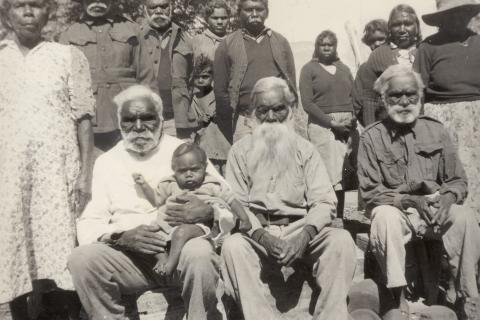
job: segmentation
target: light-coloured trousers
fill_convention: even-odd
[[[476,275],[480,256],[480,228],[473,212],[468,208],[464,206],[452,205],[450,212],[449,220],[440,228],[444,247],[448,256],[451,273],[454,278],[457,294],[466,297],[478,297],[478,292]],[[386,278],[388,288],[402,287],[407,285],[405,274],[406,255],[405,244],[411,240],[415,231],[409,223],[404,212],[393,206],[383,205],[373,209],[370,239],[372,246],[372,250],[381,269]]]
[[[72,275],[73,281],[85,311],[91,320],[125,320],[125,309],[121,302],[122,295],[140,294],[149,289],[160,286],[161,280],[152,270],[156,262],[154,256],[138,255],[123,252],[102,243],[81,246],[75,249],[69,258],[68,267]],[[218,256],[214,251],[211,242],[203,238],[194,238],[186,243],[182,250],[180,260],[177,267],[182,285],[182,296],[187,312],[187,318],[195,320],[210,320],[222,318],[217,306],[216,290],[219,277]]]
[[[242,310],[245,320],[274,320],[281,318],[280,313],[275,306],[274,294],[269,287],[268,281],[262,282],[262,270],[269,272],[281,272],[276,262],[268,258],[266,250],[260,245],[251,239],[240,234],[235,234],[225,240],[222,249],[222,274],[224,281],[226,294],[232,297]],[[321,291],[314,310],[313,319],[330,319],[345,320],[349,319],[346,299],[354,274],[356,263],[355,245],[349,233],[344,230],[325,227],[310,243],[302,262],[312,269],[312,274]],[[265,229],[271,233],[282,238],[289,238],[282,235],[286,232],[280,227],[272,226]]]

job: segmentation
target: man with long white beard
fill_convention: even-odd
[[[336,198],[323,163],[320,156],[311,143],[294,132],[293,109],[296,99],[285,80],[273,77],[259,79],[251,94],[253,112],[257,125],[253,132],[233,145],[227,163],[227,180],[245,209],[251,212],[252,231],[248,235],[236,234],[225,240],[222,249],[223,267],[222,272],[227,294],[233,298],[242,309],[245,320],[266,320],[279,319],[281,315],[275,304],[276,293],[269,291],[268,281],[262,275],[264,271],[279,273],[282,266],[286,267],[303,265],[311,268],[317,284],[321,289],[313,316],[314,319],[331,319],[348,320],[346,298],[355,268],[355,247],[352,239],[346,231],[329,227],[335,214]]]
[[[176,138],[163,134],[162,103],[161,98],[147,87],[135,85],[117,95],[113,100],[118,107],[120,128],[124,140],[97,159],[94,167],[92,200],[87,206],[77,225],[78,246],[69,257],[68,266],[81,301],[90,319],[125,319],[124,308],[121,304],[121,294],[139,294],[151,288],[160,286],[165,281],[152,270],[156,262],[155,254],[165,251],[166,245],[165,235],[158,224],[151,224],[157,217],[156,210],[145,197],[134,181],[132,173],[140,173],[150,185],[156,185],[163,178],[172,174],[171,161],[174,150],[183,142]],[[218,258],[210,241],[204,238],[194,238],[183,247],[177,269],[182,285],[182,294],[189,319],[218,319],[220,315],[217,309],[216,289],[219,276]],[[194,196],[178,196],[175,203],[167,205],[165,221],[172,225],[201,223],[212,224],[214,219],[213,208]],[[219,178],[213,166],[209,164],[206,171]]]
[[[452,278],[455,284],[456,293],[448,297],[453,304],[457,298],[460,305],[479,295],[476,276],[480,255],[480,231],[478,223],[470,209],[461,205],[467,196],[467,181],[463,167],[447,131],[439,121],[425,116],[419,116],[422,104],[424,85],[419,75],[411,70],[410,66],[394,65],[388,68],[375,83],[375,90],[380,94],[385,105],[388,118],[367,128],[361,138],[358,159],[358,172],[361,196],[366,201],[368,214],[372,217],[370,240],[374,254],[386,281],[385,285],[391,292],[395,303],[385,311],[384,319],[408,319],[408,306],[405,299],[405,288],[407,284],[405,276],[405,244],[412,240],[437,238],[442,239],[447,254]]]

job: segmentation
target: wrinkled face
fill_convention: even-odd
[[[383,32],[379,30],[375,30],[373,34],[371,34],[370,39],[369,38],[370,42],[369,48],[373,51],[374,50],[386,42],[386,39],[387,35]]]
[[[126,102],[122,107],[120,115],[120,126],[122,135],[126,148],[129,150],[143,155],[153,149],[158,145],[161,135],[161,120],[151,100],[146,98],[141,99],[137,99]]]
[[[194,76],[194,77],[193,81],[196,88],[205,89],[211,88],[212,86],[213,79],[212,72],[210,69],[206,69],[199,74]]]
[[[388,116],[395,122],[399,124],[409,124],[414,122],[419,116],[421,108],[421,99],[418,86],[413,76],[405,76],[396,77],[390,80],[388,89],[385,93],[384,100]]]
[[[408,13],[404,12],[396,12],[392,17],[389,25],[392,42],[396,44],[399,48],[404,49],[408,49],[416,43],[416,39],[418,31],[418,27],[415,20],[414,16]]]
[[[241,3],[241,8],[239,12],[239,17],[242,25],[246,28],[259,29],[264,27],[264,23],[268,15],[268,10],[264,4],[260,1],[255,1],[249,0]]]
[[[93,18],[100,18],[105,16],[110,12],[112,5],[112,0],[83,0],[83,4],[84,10],[87,14],[88,15]]]
[[[215,34],[219,36],[224,36],[226,33],[228,25],[229,20],[229,16],[226,10],[222,8],[215,8],[213,12],[207,19],[208,28]]]
[[[7,23],[20,40],[33,40],[41,38],[41,31],[48,21],[49,9],[48,4],[46,0],[5,0],[10,2],[10,7],[7,13]]]
[[[332,61],[336,58],[337,46],[334,40],[330,37],[325,37],[327,38],[324,38],[319,42],[317,50],[318,50],[319,58],[322,61]]]
[[[152,28],[157,29],[164,29],[168,27],[171,23],[172,8],[171,4],[171,0],[147,0],[145,6],[145,13],[149,23]]]
[[[179,157],[175,158],[174,171],[174,175],[177,182],[181,189],[194,190],[201,186],[204,180],[206,169],[206,165],[202,161],[199,155],[195,152],[189,152],[184,154]]]
[[[254,112],[258,122],[263,123],[265,122],[270,123],[282,123],[286,121],[290,113],[290,107],[287,103],[284,98],[283,92],[279,89],[275,89],[267,92],[263,92],[256,95],[255,106]]]

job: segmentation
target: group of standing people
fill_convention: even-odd
[[[332,218],[343,211],[345,163],[347,156],[356,168],[355,135],[358,121],[365,131],[360,140],[358,167],[359,191],[372,218],[372,247],[395,302],[383,315],[384,319],[405,319],[409,309],[405,302],[405,242],[426,234],[417,227],[433,228],[445,245],[457,291],[451,302],[479,297],[475,278],[480,253],[476,246],[480,233],[470,210],[478,212],[480,139],[476,126],[480,90],[478,47],[480,37],[467,29],[469,21],[480,11],[480,5],[472,0],[437,0],[438,11],[422,17],[427,24],[439,27],[438,33],[422,41],[419,19],[411,6],[397,5],[386,22],[377,19],[367,25],[363,40],[373,51],[354,77],[337,55],[337,35],[326,29],[316,39],[312,59],[301,70],[298,94],[294,58],[287,39],[264,25],[269,13],[268,0],[238,0],[239,29],[227,35],[231,10],[223,0],[211,0],[205,8],[206,31],[192,39],[172,19],[172,0],[144,0],[145,23],[140,27],[120,13],[112,0],[82,0],[83,16],[60,36],[60,44],[43,40],[42,31],[55,5],[51,0],[2,0],[0,10],[2,21],[11,33],[0,42],[0,168],[1,236],[0,306],[11,308],[13,319],[36,318],[42,301],[57,289],[76,290],[90,319],[125,319],[120,295],[138,293],[166,282],[155,269],[155,255],[167,251],[168,229],[152,221],[158,193],[166,182],[194,193],[164,192],[165,215],[160,219],[172,225],[194,225],[193,232],[176,251],[175,262],[189,319],[218,319],[216,286],[222,274],[226,291],[240,307],[246,320],[279,316],[261,272],[270,266],[293,266],[301,262],[311,268],[320,290],[313,318],[349,319],[346,298],[355,269],[355,246],[347,231],[330,228]],[[210,229],[232,227],[234,216],[225,212],[225,206],[242,219],[240,231],[224,241],[220,258],[210,238]],[[295,133],[293,112],[299,99],[308,115],[307,140]],[[215,191],[229,198],[222,204],[203,200],[194,191],[205,183],[213,183]],[[205,151],[183,144],[181,139],[196,142]]]

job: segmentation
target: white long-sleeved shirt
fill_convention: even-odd
[[[173,174],[171,163],[173,152],[183,141],[164,134],[155,150],[143,157],[127,151],[122,141],[109,151],[102,155],[96,160],[93,172],[92,189],[92,198],[82,215],[77,221],[77,237],[80,245],[92,243],[98,240],[102,235],[129,230],[143,224],[151,224],[157,217],[156,210],[145,197],[140,189],[135,183],[132,176],[133,173],[141,173],[151,186],[157,186],[161,179]],[[207,165],[207,172],[224,181],[211,164]]]

